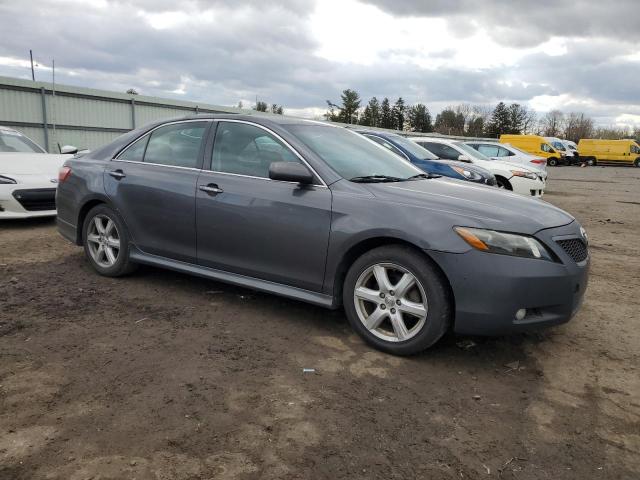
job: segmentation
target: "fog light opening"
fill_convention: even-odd
[[[527,314],[527,310],[524,308],[517,310],[516,314],[515,315],[515,319],[519,321],[523,320],[526,316]]]

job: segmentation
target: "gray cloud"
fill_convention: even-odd
[[[604,119],[623,113],[640,113],[636,80],[640,71],[640,62],[625,60],[622,56],[638,53],[636,29],[629,10],[634,3],[623,1],[607,10],[598,2],[539,2],[533,11],[518,0],[510,3],[459,1],[414,2],[407,0],[368,0],[393,15],[438,17],[447,20],[450,32],[467,35],[479,23],[504,45],[539,45],[555,34],[568,37],[566,55],[551,56],[539,52],[522,58],[514,67],[471,69],[446,63],[456,52],[443,40],[441,49],[429,57],[439,64],[445,61],[445,67],[428,69],[393,58],[416,58],[422,53],[410,47],[379,52],[381,60],[370,65],[333,62],[314,54],[320,46],[310,32],[313,4],[302,0],[248,1],[239,6],[233,0],[151,1],[108,0],[107,8],[81,7],[69,0],[0,2],[0,56],[28,59],[28,49],[33,47],[37,60],[46,65],[55,56],[59,82],[122,91],[134,86],[142,93],[161,96],[181,96],[171,91],[183,89],[190,100],[231,105],[242,99],[260,99],[294,108],[324,107],[326,98],[337,102],[342,88],[355,88],[365,100],[374,95],[394,99],[401,95],[410,103],[420,101],[436,107],[460,102],[492,104],[502,100],[524,103],[537,96],[566,94],[589,101],[581,104],[567,105],[567,109],[588,109]],[[193,22],[177,29],[154,29],[143,17],[148,13],[175,14],[177,8],[193,19],[210,12],[215,22]],[[28,77],[28,69],[0,65],[0,74]],[[592,15],[599,15],[600,23],[590,20]],[[615,16],[616,24],[607,23]],[[34,12],[26,18],[24,11]]]
[[[491,27],[487,30],[498,41],[517,46],[526,46],[539,44],[554,36],[564,36],[585,38],[598,37],[607,37],[630,43],[637,43],[640,39],[640,29],[638,29],[638,0],[618,0],[611,2],[592,0],[563,1],[557,0],[539,0],[535,2],[528,0],[486,0],[482,1],[472,0],[363,0],[391,14],[415,17],[440,17],[449,18],[450,30],[465,35],[472,20],[482,27]]]

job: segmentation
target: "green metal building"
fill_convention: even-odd
[[[132,129],[160,119],[178,117],[196,113],[249,113],[249,111],[235,108],[181,101],[56,84],[55,89],[51,82],[37,82],[0,76],[0,125],[10,127],[23,133],[52,153],[58,153],[58,145],[73,145],[81,149],[94,149],[109,142],[118,136]]]

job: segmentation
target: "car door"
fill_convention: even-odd
[[[331,221],[331,192],[318,176],[312,186],[269,179],[269,167],[272,162],[288,161],[305,163],[281,137],[263,126],[244,121],[226,120],[217,123],[213,145],[208,147],[203,170],[199,178],[196,196],[197,248],[198,263],[205,266],[319,292],[322,287]]]
[[[211,123],[207,121],[188,121],[168,124],[158,127],[130,145],[111,161],[104,174],[105,191],[113,204],[123,217],[133,242],[143,252],[182,261],[196,263],[195,198],[197,180],[201,169],[205,135]]]

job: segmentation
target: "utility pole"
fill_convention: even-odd
[[[36,82],[35,81],[34,67],[33,60],[33,56],[31,48],[30,50],[30,59],[31,65],[32,81]]]
[[[60,145],[57,141],[55,117],[55,59],[52,59],[52,97],[51,112],[52,116],[53,136],[58,146],[59,152],[61,152]]]

